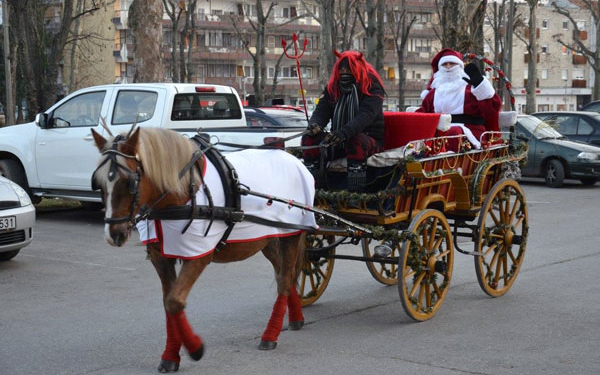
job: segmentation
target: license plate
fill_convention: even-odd
[[[17,228],[16,227],[16,217],[14,216],[9,216],[7,217],[0,217],[0,231],[5,231],[9,230]]]

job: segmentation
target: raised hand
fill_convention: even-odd
[[[469,76],[469,80],[465,77],[463,77],[463,80],[470,84],[474,87],[477,87],[483,80],[483,76],[481,71],[477,65],[473,63],[470,63],[466,65],[464,69],[465,73]]]

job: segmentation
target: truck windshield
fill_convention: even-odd
[[[241,109],[235,95],[231,94],[207,93],[188,93],[184,94],[179,94],[175,96],[170,120],[177,121],[201,120],[242,119]]]

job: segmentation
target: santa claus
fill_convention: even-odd
[[[416,112],[452,114],[452,127],[446,132],[438,132],[436,136],[447,136],[464,134],[474,147],[480,148],[481,135],[486,131],[498,131],[498,116],[502,103],[491,84],[483,74],[477,65],[470,63],[463,68],[463,58],[462,54],[449,48],[445,48],[438,53],[431,62],[434,73],[427,90],[423,93],[424,98],[421,106]],[[449,141],[448,149],[458,152],[459,144],[456,138]]]

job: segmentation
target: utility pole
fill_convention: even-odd
[[[13,86],[12,82],[10,52],[9,29],[9,7],[8,2],[5,0],[2,3],[3,26],[4,36],[4,50],[6,97],[5,120],[5,125],[11,125],[15,124],[15,106],[12,88]]]

